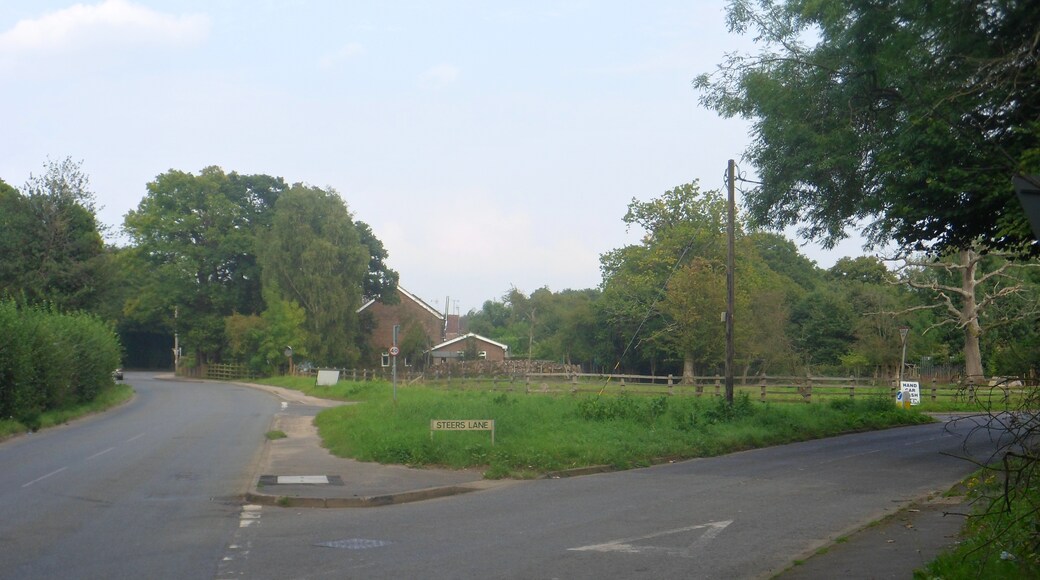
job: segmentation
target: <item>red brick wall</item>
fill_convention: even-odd
[[[372,351],[377,357],[381,353],[387,351],[393,343],[393,325],[400,324],[399,341],[407,333],[407,329],[413,325],[419,325],[430,340],[430,344],[436,344],[442,341],[443,325],[443,320],[409,298],[400,293],[400,303],[392,305],[387,305],[377,301],[363,310],[372,316],[374,327],[368,339]]]

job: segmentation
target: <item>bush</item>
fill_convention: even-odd
[[[40,427],[40,415],[46,412],[92,401],[107,386],[112,384],[111,372],[119,365],[121,348],[112,329],[95,317],[83,313],[65,314],[40,308],[21,307],[10,301],[0,301],[0,418],[17,420],[31,430]]]

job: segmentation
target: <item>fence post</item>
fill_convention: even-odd
[[[716,397],[720,395],[721,390],[720,392],[721,387],[720,378],[718,375],[715,375],[714,385],[715,395]]]
[[[811,403],[812,393],[812,383],[811,378],[807,384],[805,396],[805,403]]]
[[[934,375],[933,375],[932,379],[931,392],[931,401],[934,402],[937,400],[937,394],[936,379]]]
[[[767,398],[767,388],[766,379],[762,375],[760,383],[760,399],[762,403],[766,402]]]

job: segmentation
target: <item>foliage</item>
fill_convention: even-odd
[[[268,308],[259,316],[234,314],[225,320],[225,332],[229,341],[229,354],[236,360],[246,361],[250,368],[260,373],[273,373],[285,362],[284,351],[287,346],[293,347],[294,353],[298,360],[304,360],[309,356],[305,346],[306,334],[303,329],[306,315],[302,308],[294,302],[272,298],[268,302]]]
[[[683,376],[715,371],[723,361],[725,348],[725,326],[718,317],[726,308],[726,267],[725,262],[727,205],[717,191],[702,191],[696,182],[679,186],[647,202],[633,200],[623,221],[645,231],[641,242],[602,255],[603,293],[599,306],[614,332],[625,338],[625,343],[616,353],[629,368],[649,366],[654,373],[658,362],[682,361]],[[789,301],[805,290],[782,272],[791,271],[809,285],[816,276],[810,266],[798,260],[778,237],[748,236],[739,226],[733,234],[736,240],[735,337],[746,372],[756,365],[760,371],[771,363],[788,363],[791,347],[784,334]],[[775,270],[757,252],[758,246],[778,258]]]
[[[361,355],[355,341],[359,325],[357,313],[366,281],[372,275],[368,270],[370,261],[369,246],[363,244],[345,204],[335,192],[296,184],[282,194],[276,205],[270,230],[257,243],[257,250],[263,270],[263,283],[272,294],[299,304],[307,315],[304,325],[307,332],[306,345],[311,357],[322,366],[350,365]]]
[[[356,220],[355,225],[359,235],[360,241],[368,250],[369,261],[367,274],[362,285],[362,295],[368,299],[378,299],[387,304],[396,304],[399,300],[396,290],[399,274],[387,266],[386,261],[389,255],[382,243],[375,235],[368,224]]]
[[[846,236],[846,228],[866,219],[865,234],[875,244],[893,241],[903,250],[958,250],[979,242],[988,247],[1018,250],[1028,243],[1032,252],[1040,252],[1011,186],[1011,175],[1024,170],[1029,151],[1036,149],[1036,119],[1040,117],[1040,72],[1035,22],[1040,21],[1040,4],[1033,2],[927,2],[922,0],[823,2],[812,0],[731,0],[727,19],[731,32],[754,34],[761,51],[756,55],[730,54],[714,73],[699,76],[694,83],[701,92],[701,103],[723,115],[750,118],[752,142],[746,153],[762,181],[745,194],[752,221],[777,228],[803,223],[802,234],[830,245]]]
[[[36,307],[19,306],[12,301],[0,301],[0,418],[13,418],[32,430],[39,428],[41,413],[93,401],[106,386],[113,384],[112,371],[120,365],[120,345],[110,327],[93,316],[81,313],[65,314]]]
[[[269,229],[273,205],[286,187],[281,179],[263,175],[243,175],[225,172],[217,167],[207,167],[197,175],[175,170],[160,175],[147,186],[148,192],[137,208],[126,215],[125,228],[133,243],[132,257],[141,265],[137,269],[144,275],[140,292],[129,299],[126,312],[140,324],[172,330],[172,319],[176,307],[182,341],[200,363],[220,360],[226,343],[224,318],[234,313],[257,314],[263,309],[260,281],[260,269],[254,250],[257,235]]]
[[[102,305],[112,277],[111,261],[105,250],[95,212],[94,194],[90,189],[89,178],[82,170],[82,164],[67,158],[61,161],[47,161],[43,175],[30,176],[21,193],[0,180],[0,296],[6,295],[28,304],[49,304],[63,310],[96,309]]]

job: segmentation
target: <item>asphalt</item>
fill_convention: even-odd
[[[244,386],[266,390],[283,400],[282,409],[275,416],[270,430],[282,430],[288,437],[267,441],[246,499],[253,503],[272,506],[326,508],[365,508],[419,501],[478,491],[522,482],[485,480],[480,470],[421,469],[364,462],[336,457],[322,446],[313,418],[321,410],[346,403],[310,397],[297,391],[255,384],[238,383]],[[914,572],[956,544],[968,507],[960,495],[949,496],[922,497],[911,505],[880,521],[861,523],[859,528],[804,556],[775,577],[786,580],[827,578],[888,579],[912,578]],[[577,476],[601,470],[592,469],[552,476]]]

